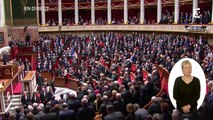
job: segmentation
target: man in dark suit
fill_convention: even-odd
[[[209,90],[211,90],[207,93],[206,98],[209,103],[209,104],[213,106],[213,85],[211,85]]]
[[[78,115],[77,120],[93,120],[93,119],[95,116],[95,111],[92,106],[88,106],[88,99],[84,98],[81,100],[82,107],[78,110]]]
[[[42,103],[46,104],[48,101],[47,92],[45,88],[43,86],[42,89],[40,93],[40,99],[42,102]]]
[[[131,103],[133,99],[132,100],[132,95],[129,90],[127,90],[124,86],[121,90],[120,88],[120,93],[121,93],[123,100],[124,98],[125,106],[129,103]]]
[[[32,105],[34,103],[40,103],[40,101],[39,97],[38,97],[36,92],[34,92],[31,100]]]
[[[91,90],[89,89],[88,88],[87,92],[89,99],[88,99],[90,103],[93,103],[95,101],[96,97],[95,93]]]
[[[21,102],[25,109],[26,108],[27,108],[30,103],[30,96],[26,93],[28,92],[24,91],[22,97],[21,98]]]
[[[45,114],[44,114],[41,116],[42,120],[58,120],[58,117],[56,113],[55,112],[51,112],[52,107],[50,105],[46,105],[45,108]]]
[[[4,65],[7,65],[9,61],[9,58],[7,53],[6,51],[3,55],[3,61]]]
[[[28,46],[30,46],[30,40],[31,38],[30,33],[28,33],[25,38],[26,44]]]
[[[149,107],[148,112],[152,115],[156,113],[162,114],[161,113],[161,107],[159,102],[158,101],[156,96],[153,96],[151,99],[152,103]]]
[[[145,117],[150,115],[146,109],[142,108],[138,108],[138,110],[137,108],[135,112],[136,120],[145,120]]]
[[[99,113],[102,114],[102,119],[107,115],[106,106],[111,104],[109,101],[107,94],[106,96],[105,94],[102,98],[103,103],[101,104],[99,109]]]
[[[106,107],[108,114],[108,115],[104,117],[104,120],[124,120],[124,116],[123,115],[120,111],[116,111],[114,110],[114,106],[112,105],[107,105]]]
[[[63,106],[63,112],[62,110],[59,114],[59,120],[76,120],[76,114],[74,110],[68,110],[68,104],[67,103],[63,103],[62,108]]]
[[[114,105],[116,111],[121,111],[123,115],[126,114],[127,114],[125,107],[125,103],[123,99],[122,100],[122,95],[119,93],[117,93],[116,96],[116,101],[113,102],[113,106]]]
[[[16,120],[19,120],[23,115],[24,114],[20,111],[22,111],[21,107],[18,107],[15,109],[16,113]]]
[[[37,83],[40,88],[43,86],[44,81],[42,75],[41,77],[41,73],[40,72],[37,78]]]
[[[34,119],[37,120],[42,120],[42,118],[41,118],[44,114],[42,110],[42,107],[39,105],[37,108],[38,113],[35,115],[34,114]]]
[[[79,107],[80,109],[81,105],[80,101],[76,99],[74,94],[70,94],[72,95],[69,95],[67,102],[69,107],[67,108],[70,110],[74,110],[77,114]]]
[[[211,116],[210,114],[209,118],[213,118],[213,113],[212,115],[213,111],[213,87],[211,84],[210,86],[210,90],[206,96],[206,98],[208,105],[210,109],[210,112]]]
[[[29,109],[24,109],[24,112],[22,113],[24,113],[22,117],[21,116],[19,120],[27,120],[27,114],[29,113]],[[6,118],[6,120],[7,120],[7,119]]]
[[[33,108],[31,112],[33,113],[33,115],[39,114],[38,113],[38,109],[37,111],[38,103],[33,103],[32,106]]]

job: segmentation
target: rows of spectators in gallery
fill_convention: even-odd
[[[180,16],[178,22],[178,24],[207,24],[211,22],[211,14],[209,10],[207,10],[200,14],[199,13],[199,18],[194,18],[194,23],[193,20],[192,13],[190,12],[180,12]],[[160,24],[173,24],[174,22],[174,12],[171,12],[167,10],[163,13],[162,12],[162,17],[159,23]],[[140,20],[138,19],[141,18],[137,16],[133,16],[128,18],[128,24],[140,24]],[[102,17],[98,17],[100,18],[96,18],[95,24],[100,25],[104,25],[109,24],[107,21],[107,19]],[[81,16],[79,16],[79,25],[89,25],[91,24],[91,20],[86,19]],[[64,27],[65,26],[75,25],[74,19],[68,18],[64,18],[63,23]],[[116,25],[117,24],[124,24],[124,20],[123,19],[119,19],[113,18],[110,24]],[[50,19],[47,21],[47,25],[50,26],[56,26],[58,23],[58,21],[54,19]],[[146,20],[145,19],[144,24],[157,24],[157,21],[155,20]]]

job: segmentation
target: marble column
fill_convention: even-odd
[[[162,14],[162,1],[161,0],[157,0],[157,23],[159,23],[162,17],[161,18]]]
[[[107,0],[107,20],[108,24],[111,24],[111,19],[112,21],[111,14],[111,0]]]
[[[213,0],[212,1],[212,5],[211,18],[211,23],[213,23]]]
[[[42,7],[41,12],[41,17],[42,25],[46,25],[46,21],[45,10],[45,0],[41,0],[41,9]]]
[[[174,15],[174,23],[177,24],[179,20],[179,8],[180,10],[179,5],[179,0],[175,0],[175,4],[174,9],[175,10]]]
[[[4,6],[4,0],[0,0],[0,27],[6,26],[5,25],[5,12],[4,9],[5,11]]]
[[[144,3],[145,5],[144,0],[140,0],[140,23],[143,24],[144,24],[145,16],[145,9],[144,5]]]
[[[91,23],[94,24],[95,24],[95,0],[91,0]]]
[[[124,0],[124,24],[128,24],[128,0]]]
[[[193,4],[192,8],[193,6],[192,11],[192,15],[195,15],[196,14],[195,11],[196,13],[195,9],[198,8],[198,0],[193,0]],[[195,18],[192,18],[192,22],[194,23],[195,22]]]
[[[39,14],[39,10],[40,9],[36,9],[36,13],[37,25],[40,26]],[[36,7],[38,8],[39,6],[39,0],[36,0]]]
[[[60,0],[58,0],[58,25],[62,25],[62,1]]]
[[[79,22],[79,18],[78,5],[78,0],[75,0],[75,24],[78,24]]]

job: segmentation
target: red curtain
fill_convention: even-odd
[[[96,8],[107,8],[107,2],[96,2],[95,5]]]
[[[150,8],[145,8],[145,18],[146,22],[150,21],[151,23],[154,19],[155,23],[157,20],[157,7],[148,7]]]
[[[58,21],[58,12],[56,11],[48,11],[50,12],[46,12],[46,22],[49,20],[55,19],[53,20]]]
[[[74,19],[75,14],[74,16],[74,10],[65,10],[67,11],[62,11],[63,20],[64,19],[70,19],[70,20]]]
[[[112,10],[112,21],[114,17],[116,20],[120,20],[123,19],[123,12],[124,14],[123,10]]]
[[[192,13],[192,4],[182,4],[181,2],[180,7],[180,14],[181,12],[186,13],[187,12],[188,13]]]
[[[58,0],[45,0],[45,4],[57,4],[58,2]],[[61,0],[63,1],[65,0]]]
[[[80,10],[79,11],[79,17],[81,16],[82,17],[85,22],[86,20],[89,21],[91,20],[91,10],[90,9],[88,10],[82,9]],[[79,20],[80,20],[81,19],[79,19]]]
[[[74,3],[70,3],[72,4],[63,4],[62,7],[63,10],[74,10],[75,6]]]
[[[102,19],[106,19],[107,21],[107,10],[96,10],[95,13],[95,17],[96,19],[102,17]]]
[[[174,13],[174,6],[163,6],[162,9],[162,13],[166,13],[166,9],[169,13],[170,11],[170,14],[171,16],[173,11]]]
[[[11,50],[11,58],[14,59],[15,59],[18,53],[18,47],[12,47]]]
[[[128,16],[132,18],[132,17],[136,16],[139,20],[140,18],[140,9],[128,9]]]
[[[209,10],[211,12],[213,12],[213,11],[211,11],[212,6],[212,2],[208,2],[210,3],[201,3],[199,4],[200,12],[203,13],[205,11]]]
[[[74,3],[74,0],[62,0],[62,3]]]

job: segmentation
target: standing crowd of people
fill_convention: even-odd
[[[209,90],[206,99],[198,111],[185,119],[196,120],[204,119],[207,120],[212,120],[213,100],[213,86],[213,67],[213,53],[206,39],[201,37],[197,39],[184,35],[163,34],[134,32],[130,33],[107,32],[76,35],[66,33],[57,35],[55,38],[47,34],[42,34],[39,36],[38,45],[34,46],[34,52],[38,54],[38,61],[37,72],[52,71],[54,75],[67,78],[71,77],[76,79],[83,84],[77,91],[77,96],[72,94],[62,95],[60,100],[56,100],[54,96],[54,82],[47,83],[39,74],[37,81],[41,91],[39,95],[35,93],[35,97],[29,98],[27,105],[23,101],[24,109],[24,114],[18,107],[16,113],[16,120],[18,115],[25,120],[53,120],[57,119],[62,120],[74,119],[81,120],[93,120],[97,112],[102,115],[102,120],[184,120],[182,113],[176,109],[174,109],[166,92],[164,91],[157,96],[161,88],[161,84],[162,76],[155,65],[160,65],[170,72],[175,63],[182,58],[188,57],[197,61],[203,69],[209,82]],[[5,114],[9,118],[15,114]],[[146,106],[150,101],[150,105]],[[52,66],[50,70],[49,66]],[[47,97],[42,97],[46,95]]]

